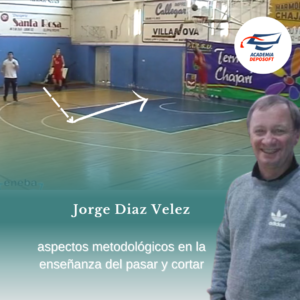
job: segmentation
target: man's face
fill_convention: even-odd
[[[261,171],[268,170],[273,170],[279,172],[284,172],[289,166],[293,153],[293,147],[297,144],[299,137],[299,133],[294,130],[290,112],[288,108],[285,104],[278,104],[264,110],[254,110],[250,123],[250,127],[249,130],[251,143],[260,169]]]
[[[13,59],[13,55],[14,54],[10,53],[9,52],[8,57],[10,60]]]
[[[60,49],[57,49],[56,51],[56,55],[60,55]]]

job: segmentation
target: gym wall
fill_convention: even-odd
[[[152,38],[153,33],[159,34],[167,32],[176,32],[182,25],[180,38],[203,39],[218,42],[233,42],[236,33],[239,26],[232,23],[227,33],[219,30],[209,31],[206,27],[199,25],[182,23],[187,13],[169,14],[161,14],[171,5],[174,9],[178,3],[186,3],[186,1],[123,1],[117,2],[96,0],[92,1],[84,0],[60,0],[56,3],[48,4],[42,1],[37,5],[38,1],[24,0],[0,1],[0,17],[4,14],[9,15],[9,21],[0,20],[1,25],[0,36],[0,54],[4,60],[8,51],[13,51],[20,62],[19,85],[27,85],[33,81],[42,81],[49,67],[51,56],[57,47],[61,48],[67,64],[72,66],[69,71],[69,79],[95,83],[96,47],[101,46],[110,46],[110,79],[112,87],[129,88],[134,87],[147,90],[171,93],[181,93],[182,89],[184,42],[173,39],[162,40],[158,38]],[[39,23],[45,18],[61,24],[63,28],[58,32],[50,31],[32,34],[27,32],[9,30],[14,18],[20,21],[30,19],[35,20]],[[245,22],[249,19],[267,14],[267,3],[258,1],[250,9],[249,2],[244,1],[242,5],[238,2],[234,2],[231,6],[231,13],[234,18]],[[198,14],[205,13],[204,1],[197,1],[199,8]],[[180,5],[176,8],[183,11],[186,7]],[[220,4],[219,9],[225,12],[226,8]]]
[[[54,54],[57,47],[60,47],[66,59],[66,64],[72,64],[76,58],[73,54],[71,40],[71,18],[72,12],[70,0],[61,0],[56,3],[52,3],[27,0],[17,1],[11,0],[9,1],[0,1],[0,57],[3,61],[6,57],[8,51],[13,51],[20,64],[19,80],[19,85],[27,85],[33,81],[42,81],[49,70],[52,54]],[[26,30],[24,25],[26,21],[31,24],[30,30]],[[74,75],[71,70],[69,76]]]
[[[74,1],[74,10],[72,42],[80,47],[85,47],[85,53],[90,54],[92,49],[100,45],[110,47],[111,71],[111,85],[115,87],[126,88],[136,87],[145,90],[173,93],[182,93],[182,87],[184,42],[173,39],[162,40],[158,38],[152,38],[153,33],[175,32],[183,24],[181,38],[202,39],[218,42],[233,42],[237,30],[241,26],[230,24],[227,34],[220,30],[209,31],[205,26],[183,23],[188,14],[183,13],[188,1],[159,1],[155,2],[141,1],[120,2],[104,1]],[[244,22],[258,16],[267,16],[267,3],[258,1],[250,7],[248,2],[244,1],[242,5],[236,2],[231,5],[231,12],[233,17]],[[199,7],[197,14],[203,14],[206,8],[207,2],[198,1]],[[161,13],[171,7],[179,11],[178,15]],[[225,12],[227,8],[219,2],[217,8]],[[94,74],[85,74],[92,78]]]

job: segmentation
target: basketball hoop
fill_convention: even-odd
[[[192,21],[197,25],[204,27],[210,28],[214,28],[214,30],[223,30],[223,28],[219,28],[219,25],[222,23],[228,23],[228,20],[216,19],[211,19],[207,16],[193,16]],[[215,25],[212,24],[217,24],[217,26]]]
[[[199,24],[208,23],[208,17],[206,16],[193,16],[194,23],[198,23]]]
[[[203,27],[210,28],[210,24],[211,20],[207,17],[209,16],[193,16],[192,18],[192,22],[196,25],[200,27],[200,26]]]

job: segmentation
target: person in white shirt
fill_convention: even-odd
[[[19,68],[19,64],[17,60],[15,58],[14,60],[13,52],[8,52],[8,57],[7,59],[3,61],[3,63],[1,71],[4,75],[4,93],[3,100],[6,101],[7,99],[8,94],[10,85],[12,85],[13,91],[13,97],[14,101],[18,101],[17,98],[17,72]]]

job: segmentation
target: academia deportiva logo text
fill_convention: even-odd
[[[254,73],[261,74],[268,74],[278,71],[286,63],[290,56],[292,48],[292,43],[290,35],[287,29],[278,21],[272,18],[266,17],[259,17],[250,20],[243,25],[238,32],[235,39],[235,51],[240,63],[248,70]]]
[[[274,53],[272,52],[263,52],[270,50],[274,45],[278,44],[280,39],[281,35],[280,33],[274,33],[272,34],[255,34],[252,36],[245,38],[241,43],[241,48],[245,48],[243,44],[245,40],[248,40],[247,44],[250,45],[256,45],[255,50],[258,50],[258,52],[252,52],[250,56],[250,61],[256,62],[257,61],[274,61]],[[268,38],[271,38],[271,40],[267,42]],[[272,39],[276,39],[277,40],[272,40]]]

